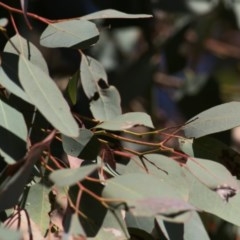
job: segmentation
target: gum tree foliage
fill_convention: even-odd
[[[73,113],[63,95],[49,75],[47,65],[39,50],[28,40],[19,35],[16,28],[16,35],[9,39],[1,55],[0,80],[1,88],[0,111],[0,143],[1,165],[0,185],[1,239],[72,239],[111,239],[180,239],[189,240],[198,238],[204,240],[209,238],[198,213],[205,212],[215,215],[235,225],[240,227],[239,192],[238,173],[226,168],[222,160],[226,154],[235,170],[240,156],[227,146],[206,135],[230,129],[240,125],[240,102],[231,102],[217,106],[200,113],[181,127],[176,127],[170,136],[162,141],[145,141],[143,136],[157,136],[165,131],[155,129],[150,116],[143,112],[122,113],[118,90],[113,86],[109,85],[106,73],[100,62],[85,54],[82,49],[88,48],[98,41],[100,32],[92,20],[108,18],[146,18],[151,16],[143,15],[131,15],[110,9],[74,19],[53,21],[28,13],[23,3],[22,12],[25,16],[26,23],[30,25],[29,18],[34,18],[49,25],[41,34],[40,44],[49,48],[74,48],[82,56],[78,72],[70,78],[67,89],[70,101],[75,104],[77,96],[77,87],[80,82],[89,101],[89,107],[94,118],[90,119]],[[34,112],[39,111],[49,124],[47,128],[39,129],[45,137],[34,144],[31,143],[31,130],[33,126],[37,128],[37,122],[32,121],[32,125],[27,124],[25,113],[15,109],[19,101],[23,101]],[[185,137],[179,137],[180,151],[167,147],[165,143],[181,130],[185,131]],[[148,151],[139,153],[133,150],[124,148],[123,141],[146,147]],[[52,152],[52,147],[57,142],[64,152],[63,159],[58,159]],[[5,27],[9,19],[0,19],[1,31],[7,36]],[[147,130],[142,134],[131,129],[140,125],[145,126]]]

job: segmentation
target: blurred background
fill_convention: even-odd
[[[125,1],[110,0],[28,0],[28,10],[49,19],[56,19],[76,17],[104,9],[110,8],[129,13],[139,13],[152,14],[154,18],[131,20],[115,20],[97,21],[100,32],[100,41],[90,49],[84,51],[97,59],[104,65],[109,77],[109,82],[119,89],[122,100],[122,107],[124,112],[135,111],[144,111],[150,114],[153,119],[155,126],[159,129],[182,124],[195,115],[204,110],[222,103],[240,100],[240,0],[131,0]],[[67,84],[66,79],[77,71],[80,61],[79,55],[75,50],[65,49],[55,49],[51,50],[40,47],[48,63],[51,76],[56,80],[63,91]],[[213,216],[202,214],[203,219],[211,238],[219,240],[224,239],[240,239],[240,229]],[[30,34],[33,42],[39,46],[38,41],[39,35],[46,25],[30,20],[35,29],[29,33],[25,26],[23,17],[16,16],[19,29],[23,35]],[[233,132],[228,131],[216,136],[222,141],[230,145],[238,146],[239,136],[239,130],[235,128]],[[88,107],[88,101],[80,87],[78,103],[72,108],[81,114],[91,116]],[[19,2],[12,0],[4,1],[15,7],[20,7]],[[174,147],[178,146],[174,140],[167,143]],[[6,40],[2,38],[0,42],[0,47],[4,46]],[[9,33],[14,34],[13,29],[9,26]],[[1,11],[3,17],[9,13]]]

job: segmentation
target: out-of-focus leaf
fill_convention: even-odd
[[[26,210],[17,210],[19,211],[15,211],[4,223],[4,226],[7,226],[9,229],[17,231],[15,230],[17,230],[21,232],[22,234],[22,238],[20,238],[24,240],[31,239],[33,235],[34,237],[34,239],[43,239],[43,235],[42,235],[38,226],[31,218]]]
[[[240,226],[240,221],[239,217],[240,211],[239,206],[240,198],[240,194],[235,194],[237,195],[232,198],[230,198],[228,202],[223,201],[216,192],[211,190],[195,178],[191,174],[186,171],[186,175],[189,183],[190,190],[189,199],[189,203],[201,210],[215,215],[225,220],[238,226]]]
[[[9,91],[25,101],[31,104],[32,104],[31,101],[21,86],[18,74],[18,64],[19,58],[20,57],[15,54],[4,52],[2,53],[1,54],[1,59],[0,78],[0,84],[4,87]]]
[[[95,24],[89,21],[85,20],[77,19],[72,20],[68,20],[59,22],[58,23],[50,24],[48,26],[41,35],[40,40],[40,44],[43,46],[53,48],[63,47],[70,48],[75,48],[82,49],[90,46],[98,41],[99,37],[99,32]]]
[[[0,227],[0,232],[1,240],[22,240],[22,236],[20,232],[16,230],[11,230],[6,228]]]
[[[8,19],[6,18],[1,18],[0,21],[0,27],[6,27],[8,23]]]
[[[75,137],[78,133],[78,126],[70,111],[70,109],[62,94],[52,79],[45,73],[41,69],[29,62],[22,54],[19,59],[19,77],[21,84],[28,96],[41,113],[43,114],[50,123],[62,133],[68,136]]]
[[[126,202],[132,213],[137,216],[151,216],[159,214],[168,214],[177,213],[181,211],[193,209],[194,208],[186,203],[181,196],[172,186],[168,184],[164,181],[150,175],[137,173],[135,174],[126,174],[122,176],[118,176],[109,180],[107,180],[106,185],[103,191],[103,197],[116,199],[120,199],[124,202]],[[158,205],[158,201],[166,204],[171,201],[178,202],[179,209],[175,204],[171,206],[170,205],[165,208],[164,205]],[[149,203],[149,207],[153,202],[157,203],[153,205],[157,208],[147,208],[145,203]],[[148,187],[150,186],[158,186],[156,187]]]
[[[225,103],[211,108],[207,110],[202,112],[190,119],[184,127],[183,129],[186,136],[187,137],[192,137],[197,138],[210,134],[227,130],[236,127],[240,125],[240,102],[228,102],[230,103]]]
[[[72,77],[69,81],[67,87],[67,92],[70,99],[73,105],[75,105],[77,101],[77,95],[78,89],[77,87],[79,79],[79,71],[77,71]]]
[[[12,165],[8,165],[1,174],[0,179],[0,211],[10,208],[17,204],[19,198],[22,193],[27,182],[29,178],[32,173],[33,168],[35,164],[39,159],[42,153],[42,151],[49,147],[50,143],[54,136],[54,131],[46,138],[41,142],[36,144],[31,148],[26,157],[16,163]]]
[[[237,181],[236,177],[233,177],[231,174],[223,165],[216,162],[204,159],[201,159],[195,158],[193,159],[188,159],[187,163],[186,164],[187,169],[204,184],[210,188],[210,189],[215,190],[222,186],[225,187],[230,187],[236,191],[240,189],[239,183]]]
[[[51,206],[49,200],[49,193],[51,190],[47,182],[41,181],[43,182],[38,182],[30,187],[27,197],[27,202],[25,207],[31,217],[32,220],[36,223],[40,230],[43,235],[45,235],[45,234],[49,228],[49,213],[51,209]]]
[[[53,181],[55,185],[56,185],[59,187],[71,186],[82,180],[87,176],[93,172],[97,169],[97,166],[95,165],[91,165],[87,166],[81,166],[80,168],[70,169],[65,169],[57,170],[51,173],[49,177],[51,181]]]
[[[90,130],[86,129],[79,129],[79,134],[77,138],[72,138],[62,135],[62,139],[63,147],[64,151],[69,155],[76,157],[79,157],[86,160],[91,160],[96,159],[98,153],[100,148],[100,143]]]
[[[114,131],[123,130],[131,128],[135,126],[137,126],[142,125],[150,128],[154,128],[151,118],[149,115],[143,112],[134,112],[130,113],[127,113],[116,117],[109,121],[105,121],[102,123],[96,126],[96,128],[100,128]]]
[[[109,210],[104,218],[103,224],[96,236],[92,238],[88,238],[94,240],[101,240],[105,239],[112,240],[126,240],[130,239],[130,237],[128,233],[127,228],[123,220],[123,218],[120,211],[115,211],[113,212]]]
[[[193,240],[191,239],[198,240],[210,240],[210,239],[204,226],[197,212],[193,212],[192,215],[192,217],[188,220],[190,221],[185,222],[184,227],[184,240]]]
[[[17,34],[10,38],[10,39],[7,43],[4,48],[4,52],[10,52],[8,53],[18,54],[17,50],[16,52],[16,48],[18,49],[25,58],[29,59],[29,61],[40,68],[46,73],[48,74],[49,73],[47,64],[41,53],[35,45],[33,44],[28,40],[22,37],[21,35]],[[15,48],[13,46],[14,44]],[[15,71],[17,70],[16,68]]]
[[[113,19],[118,18],[124,19],[124,18],[128,19],[145,18],[151,18],[152,16],[153,15],[141,14],[130,14],[115,10],[116,9],[108,9],[96,12],[84,16],[80,18],[83,19],[89,20],[98,19],[105,19],[109,18]]]
[[[25,155],[26,151],[27,132],[27,128],[25,122],[25,121],[21,113],[16,110],[8,105],[4,102],[0,100],[0,132],[2,137],[2,141],[0,141],[0,154],[4,157],[5,161],[9,164],[15,163],[15,161],[21,158]]]
[[[112,119],[121,114],[120,96],[116,88],[108,85],[106,73],[103,67],[99,62],[94,59],[90,57],[86,57],[86,56],[82,54],[80,69],[81,80],[84,92],[90,100],[90,108],[94,117],[102,121],[108,120]]]

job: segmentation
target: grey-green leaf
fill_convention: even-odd
[[[20,83],[18,75],[18,66],[19,56],[15,54],[4,52],[2,53],[1,54],[1,59],[0,78],[0,84],[4,87],[10,92],[27,102],[31,104],[32,104],[29,98],[25,92],[24,91]]]
[[[96,19],[107,19],[109,18],[114,19],[118,18],[125,19],[123,18],[128,19],[145,18],[151,18],[152,16],[153,15],[141,14],[130,14],[126,13],[113,9],[107,9],[105,10],[104,10],[89,14],[82,17],[80,18],[83,19],[91,20]]]
[[[64,151],[69,155],[82,158],[85,160],[91,160],[96,159],[98,153],[100,148],[100,143],[90,130],[86,129],[79,129],[79,134],[77,138],[72,138],[62,135],[62,139],[63,147]]]
[[[0,100],[0,133],[4,140],[0,142],[0,155],[2,155],[7,163],[10,164],[14,163],[25,155],[26,151],[27,131],[26,123],[22,114],[13,108],[8,105],[4,102]]]
[[[77,101],[78,86],[79,76],[79,71],[77,71],[71,78],[68,83],[67,88],[67,92],[72,104],[75,105]]]
[[[163,180],[157,178],[151,175],[135,173],[136,174],[126,174],[122,176],[118,176],[109,180],[107,180],[106,185],[103,191],[103,197],[109,198],[122,199],[122,202],[126,202],[130,209],[133,214],[137,216],[152,216],[158,214],[165,214],[176,213],[183,210],[190,210],[194,208],[184,201],[181,195],[173,187]],[[146,207],[151,205],[153,202],[153,208]],[[175,205],[178,204],[179,208]],[[161,204],[157,204],[160,202]],[[166,204],[162,204],[164,202]],[[172,202],[173,204],[169,203]],[[169,205],[166,207],[164,206]]]
[[[57,170],[51,173],[49,177],[51,181],[53,181],[56,186],[62,187],[71,186],[82,180],[91,173],[95,171],[98,167],[97,165],[88,165],[90,166],[79,167],[81,168],[69,169],[65,169]]]
[[[40,68],[46,73],[48,74],[49,73],[47,64],[41,53],[35,45],[28,40],[22,37],[21,35],[17,34],[16,34],[8,41],[4,48],[4,51],[7,52],[11,53],[18,54],[17,49],[16,51],[16,47],[20,53],[32,63]],[[15,47],[12,46],[14,45]]]
[[[209,187],[209,188],[214,190],[222,186],[229,187],[238,191],[240,187],[235,176],[234,178],[231,174],[223,165],[216,162],[210,160],[194,158],[195,159],[188,159],[187,163],[186,164],[187,169],[204,184]]]
[[[118,116],[109,121],[105,121],[102,123],[96,126],[96,128],[100,128],[108,130],[116,131],[123,130],[131,128],[135,126],[139,126],[140,125],[145,126],[150,128],[154,128],[151,118],[149,115],[143,112],[134,112],[130,113],[126,113]]]
[[[198,213],[196,212],[192,212],[192,215],[190,219],[184,223],[184,240],[193,240],[191,239],[198,240],[210,240],[210,239],[206,230],[204,226]]]
[[[68,105],[62,94],[52,79],[44,72],[38,67],[29,62],[22,54],[19,59],[19,78],[22,85],[25,91],[32,102],[51,124],[62,133],[68,136],[76,137],[78,134],[78,125],[71,113]]]
[[[223,131],[236,127],[240,125],[240,102],[228,102],[230,103],[225,103],[211,108],[207,110],[202,112],[190,119],[184,127],[183,129],[186,136],[187,137],[192,137],[197,138],[214,133]]]
[[[51,189],[48,184],[50,183],[42,181],[38,182],[30,187],[27,197],[27,202],[26,206],[25,206],[28,213],[31,217],[31,218],[37,225],[41,231],[42,235],[45,235],[49,227],[49,213],[51,209],[51,205],[49,201],[49,194],[51,190]]]
[[[97,42],[99,38],[99,32],[95,24],[89,21],[85,20],[77,19],[69,20],[58,22],[59,23],[49,24],[48,26],[41,35],[40,40],[40,44],[43,46],[53,48],[61,47],[82,49],[88,47],[93,44]]]
[[[13,230],[6,228],[0,227],[0,232],[1,240],[22,240],[22,233],[21,235],[20,231]]]
[[[82,54],[80,69],[80,73],[83,89],[85,93],[90,100],[90,108],[95,118],[102,121],[111,119],[121,114],[120,96],[116,88],[108,85],[107,79],[107,75],[103,67],[99,62],[94,59],[90,57],[86,57],[86,56]]]

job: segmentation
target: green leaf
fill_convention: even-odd
[[[130,112],[132,113],[127,113],[116,117],[109,121],[105,121],[102,123],[96,126],[96,128],[101,128],[103,129],[115,131],[128,129],[133,127],[136,126],[142,125],[150,128],[154,128],[151,118],[149,115],[143,112]]]
[[[77,138],[72,138],[62,135],[62,139],[63,147],[64,151],[69,155],[82,158],[86,160],[91,160],[96,159],[100,149],[100,143],[90,130],[86,129],[79,129],[79,134]]]
[[[77,97],[78,87],[77,89],[79,78],[79,71],[77,71],[72,77],[69,81],[67,87],[67,92],[72,104],[75,105],[77,101]]]
[[[239,206],[240,198],[240,194],[238,194],[232,198],[230,198],[228,202],[223,201],[216,192],[211,190],[195,178],[191,174],[186,172],[187,178],[190,186],[189,203],[201,210],[215,215],[229,222],[238,226],[240,226],[240,217],[239,219],[240,211]]]
[[[128,19],[145,18],[151,18],[152,16],[153,15],[141,14],[130,14],[119,11],[112,9],[108,9],[96,12],[84,16],[80,18],[83,19],[89,20],[98,19],[105,19],[109,18],[114,19],[119,18],[124,19],[124,18]]]
[[[122,176],[118,176],[109,180],[107,180],[106,185],[103,191],[103,197],[108,198],[118,199],[122,199],[122,202],[126,202],[132,213],[137,216],[152,216],[158,214],[170,214],[179,212],[185,210],[191,210],[194,208],[186,203],[181,196],[172,186],[168,184],[164,181],[153,176],[145,174],[136,173],[134,174],[126,174]],[[179,203],[179,208],[175,205]]]
[[[8,23],[8,19],[6,18],[1,18],[0,21],[0,27],[6,27]]]
[[[80,69],[80,73],[83,89],[85,93],[90,100],[90,108],[94,117],[99,120],[103,121],[112,119],[121,114],[120,96],[116,88],[108,85],[106,72],[103,67],[99,62],[94,59],[90,57],[86,57],[86,56],[82,54]]]
[[[182,195],[184,199],[188,199],[189,189],[188,184],[183,173],[182,167],[175,161],[172,159],[160,154],[146,154],[143,158],[137,157],[132,158],[126,166],[121,173],[123,174],[130,173],[136,173],[138,172],[143,173],[157,177],[161,179],[162,181],[162,179],[172,186],[175,190],[176,191]]]
[[[19,231],[11,230],[6,228],[0,227],[0,232],[1,240],[22,240],[22,235]]]
[[[187,163],[186,164],[187,169],[200,181],[211,189],[215,190],[216,189],[222,186],[229,187],[236,190],[236,191],[240,189],[240,187],[235,176],[234,178],[231,174],[223,165],[216,162],[204,159],[201,159],[195,158],[193,159],[188,159]]]
[[[191,239],[198,240],[210,240],[210,239],[206,230],[197,212],[193,212],[191,217],[188,221],[184,223],[184,240],[193,240]]]
[[[35,222],[41,231],[42,235],[46,235],[45,234],[49,228],[49,213],[51,209],[51,205],[49,201],[49,194],[51,190],[51,188],[47,185],[50,183],[42,181],[38,182],[30,187],[27,197],[27,201],[25,207],[32,220]]]
[[[47,64],[41,53],[35,45],[28,40],[22,37],[21,35],[17,34],[15,36],[11,37],[9,41],[7,43],[4,48],[4,52],[7,52],[15,54],[20,54],[16,51],[16,47],[20,53],[33,64],[37,66],[43,70],[44,72],[48,74],[49,73]],[[14,44],[15,48],[13,46]]]
[[[4,139],[5,140],[0,142],[0,154],[5,160],[8,164],[10,164],[14,163],[25,155],[26,152],[27,130],[26,124],[23,115],[19,112],[13,108],[8,105],[4,102],[0,100],[0,131],[1,137],[2,135]]]
[[[103,223],[96,236],[92,238],[88,238],[88,239],[97,240],[106,240],[104,239],[111,240],[126,240],[130,239],[127,229],[120,211],[111,211],[109,209],[104,219]]]
[[[70,109],[62,94],[52,79],[45,73],[41,69],[29,62],[22,54],[19,59],[19,78],[22,85],[25,91],[32,102],[49,122],[62,133],[68,136],[75,137],[78,133],[78,126],[70,111]]]
[[[4,87],[9,91],[20,98],[29,103],[32,104],[29,98],[23,89],[20,83],[20,81],[18,75],[18,66],[19,56],[15,54],[4,52],[2,53],[1,54],[1,59],[0,78],[0,84]]]
[[[51,181],[53,181],[55,185],[56,185],[59,187],[71,186],[82,180],[87,176],[93,172],[98,168],[98,166],[94,164],[95,165],[91,165],[73,169],[65,169],[57,170],[51,173],[49,177]]]
[[[40,44],[45,47],[56,48],[60,47],[73,48],[82,49],[88,47],[93,44],[97,42],[99,38],[99,32],[95,24],[89,21],[85,20],[78,19],[69,20],[63,21],[57,23],[49,24],[48,26],[41,35],[40,40]]]
[[[186,136],[187,137],[192,137],[197,138],[214,133],[223,131],[236,127],[240,125],[240,102],[228,102],[230,103],[225,103],[211,108],[205,111],[204,111],[190,119],[186,124],[183,129]]]

